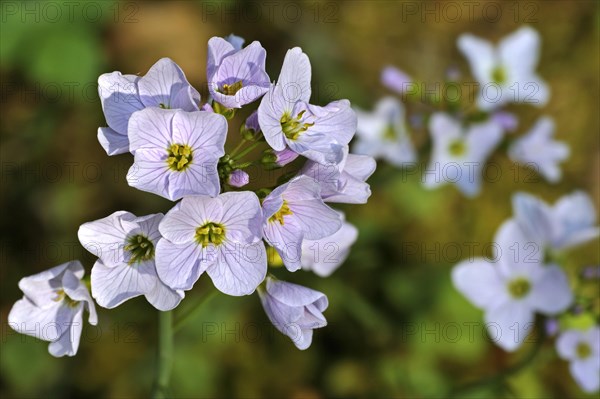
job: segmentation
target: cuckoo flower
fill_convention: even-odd
[[[106,308],[113,308],[132,298],[142,295],[156,308],[163,311],[175,308],[183,298],[183,292],[174,291],[165,285],[158,277],[155,264],[155,248],[161,236],[158,230],[158,225],[162,218],[163,214],[156,214],[138,217],[128,212],[119,211],[105,218],[83,224],[79,229],[78,236],[80,241],[85,248],[99,258],[92,269],[91,278],[92,295],[99,305]]]
[[[343,213],[339,212],[343,222],[342,226],[337,232],[330,236],[317,240],[304,240],[302,243],[302,256],[301,261],[303,270],[311,270],[320,277],[327,277],[333,273],[346,259],[349,254],[351,248],[358,236],[358,231],[356,227],[345,221],[345,217]]]
[[[50,342],[49,349],[50,354],[56,357],[67,356],[74,356],[78,350],[83,324],[83,315],[84,309],[89,312],[88,322],[93,325],[97,325],[97,316],[94,304],[86,286],[81,280],[84,274],[84,269],[79,261],[71,261],[34,275],[19,280],[19,287],[24,294],[23,298],[15,303],[8,316],[9,326],[19,333],[26,334]]]
[[[185,198],[167,213],[159,225],[159,229],[163,237],[158,243],[156,262],[159,278],[173,289],[190,290],[205,270],[218,290],[226,294],[236,296],[251,294],[265,278],[267,267],[266,251],[262,239],[262,212],[258,198],[253,192],[231,192],[222,194],[215,198],[201,196]]]
[[[263,213],[264,235],[267,242],[277,250],[288,270],[295,271],[301,268],[301,244],[304,239],[317,240],[331,235],[340,229],[342,221],[339,214],[325,204],[321,198],[319,182],[307,176],[299,176],[273,190],[263,201]]]
[[[430,163],[424,174],[424,184],[426,188],[433,188],[446,183],[454,183],[463,194],[469,197],[476,196],[480,190],[482,170],[485,162],[489,155],[499,143],[503,136],[503,130],[501,126],[492,120],[463,127],[460,122],[443,113],[434,113],[431,118],[429,128],[433,143],[433,149]]]
[[[535,72],[539,57],[540,39],[539,34],[533,29],[529,27],[523,27],[503,39],[497,47],[488,41],[481,39],[470,34],[462,34],[458,40],[458,47],[468,60],[473,74],[481,86],[477,102],[479,107],[484,110],[491,110],[510,102],[530,103],[540,107],[546,104],[549,98],[549,89],[547,85]]]
[[[299,349],[303,350],[308,348],[312,342],[313,329],[322,328],[328,324],[322,313],[328,306],[328,299],[323,293],[298,285],[267,277],[265,288],[259,288],[258,292],[264,309],[270,321],[280,332],[288,336]]]
[[[416,154],[410,139],[405,119],[405,111],[404,107],[400,101],[393,97],[385,97],[376,104],[374,111],[370,113],[359,110],[356,111],[358,120],[357,131],[357,141],[352,150],[358,154],[369,155],[377,159],[383,159],[396,166],[401,166],[416,162]]]
[[[207,74],[210,94],[216,102],[228,108],[240,108],[244,105],[254,101],[266,93],[270,84],[270,80],[265,70],[266,51],[257,40],[241,50],[243,39],[231,35],[228,40],[218,37],[211,38],[208,43],[208,57]]]
[[[109,156],[129,151],[128,122],[133,113],[147,107],[153,107],[179,109],[186,111],[199,111],[200,95],[188,82],[183,72],[177,64],[168,58],[163,58],[153,65],[145,76],[141,77],[134,75],[123,75],[119,72],[105,73],[98,78],[98,87],[101,103],[108,126],[99,128],[98,133],[98,139]]]
[[[376,166],[374,159],[369,156],[350,154],[348,152],[348,147],[345,147],[343,160],[338,164],[323,165],[312,161],[307,161],[301,171],[301,174],[309,176],[320,183],[321,187],[321,197],[326,202],[339,203],[362,204],[366,203],[371,194],[370,186],[365,182],[372,174],[375,170]]]
[[[518,193],[513,196],[513,212],[517,221],[523,229],[532,239],[540,242],[544,249],[561,250],[573,247],[595,239],[600,235],[600,229],[596,224],[596,212],[591,198],[584,192],[576,191],[559,199],[553,206],[534,196],[526,193]]]
[[[224,144],[227,132],[227,123],[225,118],[219,114],[199,111],[190,113],[179,110],[165,110],[157,108],[149,108],[135,113],[131,118],[129,126],[130,147],[135,153],[134,163],[127,174],[128,183],[133,187],[160,195],[171,200],[177,200],[188,195],[202,195],[217,196],[221,190],[217,169],[218,159],[224,155]]]
[[[600,389],[600,327],[595,326],[585,330],[567,330],[560,335],[556,342],[557,352],[561,358],[570,362],[569,367],[571,374],[581,388],[588,393],[594,393]]]
[[[339,163],[343,155],[343,149],[352,138],[356,130],[356,117],[348,100],[333,101],[324,107],[308,104],[311,94],[311,67],[307,55],[299,48],[293,48],[287,52],[277,84],[273,84],[262,100],[258,110],[259,122],[266,140],[275,151],[282,151],[287,148],[316,162],[323,163]]]
[[[573,297],[567,278],[561,268],[555,265],[546,265],[542,264],[538,243],[531,241],[512,218],[503,224],[498,231],[495,238],[495,247],[494,262],[481,258],[461,262],[452,270],[452,280],[455,287],[476,306],[484,310],[486,323],[491,338],[506,351],[514,351],[521,345],[533,324],[535,312],[550,315],[562,312],[571,304]]]
[[[405,93],[409,87],[413,80],[404,72],[395,67],[391,66],[387,66],[382,70],[381,75],[381,83],[389,89],[401,94]]]
[[[513,142],[509,150],[509,155],[512,160],[531,167],[543,175],[549,182],[554,183],[560,181],[562,174],[558,164],[568,158],[569,154],[569,148],[565,143],[558,141],[552,139],[555,127],[554,122],[550,117],[542,117],[536,123],[532,129],[526,134]]]

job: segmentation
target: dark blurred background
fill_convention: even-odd
[[[172,391],[180,397],[442,397],[455,385],[499,372],[524,355],[532,344],[527,342],[517,354],[505,354],[484,337],[482,315],[452,288],[449,278],[450,267],[467,256],[472,246],[476,255],[486,254],[497,226],[511,215],[510,197],[517,190],[529,191],[551,201],[575,189],[583,189],[599,200],[599,9],[595,1],[446,2],[354,1],[232,2],[1,1],[0,70],[1,87],[0,308],[1,323],[0,390],[1,397],[146,397],[154,374],[157,313],[142,297],[111,310],[99,309],[99,326],[85,326],[77,357],[54,359],[47,352],[47,344],[9,330],[6,318],[12,304],[22,296],[17,286],[18,279],[75,258],[82,260],[88,274],[95,259],[77,243],[78,225],[124,209],[140,215],[168,211],[171,202],[129,187],[124,177],[133,159],[129,154],[109,158],[96,140],[97,127],[106,125],[97,95],[97,76],[108,71],[144,74],[158,58],[170,57],[182,67],[191,83],[205,95],[206,43],[210,37],[236,33],[250,42],[258,39],[267,50],[267,70],[272,80],[277,78],[286,49],[299,45],[309,55],[313,68],[313,103],[322,104],[342,97],[367,110],[386,92],[379,82],[380,68],[392,63],[422,81],[443,82],[448,67],[458,68],[471,80],[467,65],[456,49],[456,37],[467,31],[495,41],[525,24],[536,28],[543,38],[539,73],[550,85],[553,97],[543,110],[528,106],[510,106],[520,117],[519,133],[526,131],[541,114],[555,117],[558,137],[572,147],[561,184],[552,185],[511,163],[502,152],[493,157],[503,175],[496,181],[483,183],[482,195],[472,201],[464,198],[451,186],[428,192],[421,187],[419,176],[382,164],[370,181],[373,193],[368,205],[340,207],[361,233],[346,263],[327,280],[303,271],[285,277],[329,295],[328,327],[316,332],[311,348],[303,352],[271,327],[256,296],[237,298],[218,294],[177,335]],[[508,379],[503,392],[486,387],[468,393],[473,397],[499,397],[511,394],[518,397],[578,397],[583,396],[549,342],[531,366]],[[574,277],[581,266],[600,262],[597,241],[568,254],[567,263]],[[212,288],[209,279],[203,276],[180,307],[184,310]],[[241,116],[231,124],[230,140],[236,140]]]

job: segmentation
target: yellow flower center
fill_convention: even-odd
[[[509,292],[513,298],[518,299],[525,297],[529,292],[531,288],[530,282],[524,278],[517,278],[517,279],[510,281],[508,287]]]
[[[284,200],[282,205],[278,211],[269,218],[269,222],[273,223],[273,222],[277,221],[278,222],[282,225],[284,225],[284,216],[293,215],[293,213],[290,209],[288,203]]]
[[[467,145],[463,139],[455,139],[450,142],[450,143],[448,147],[448,150],[450,154],[456,157],[458,157],[462,156],[466,153],[467,149]]]
[[[581,359],[585,359],[592,355],[592,350],[590,346],[590,345],[584,342],[579,342],[576,348],[576,352],[578,357]]]
[[[383,138],[390,141],[394,141],[397,137],[397,134],[395,129],[393,125],[392,124],[388,124],[384,130],[383,134]]]
[[[65,304],[71,307],[75,307],[79,302],[74,300],[67,296],[64,290],[60,289],[55,292],[57,296],[53,299],[55,302],[59,302],[64,301]]]
[[[197,228],[195,234],[195,241],[204,248],[211,244],[217,246],[221,244],[225,239],[225,229],[223,225],[217,223],[209,222],[200,227]]]
[[[300,121],[306,110],[302,110],[296,117],[293,117],[287,112],[281,117],[280,122],[282,130],[287,138],[291,140],[297,140],[300,134],[306,131],[310,127],[314,125],[314,123],[301,123]]]
[[[492,71],[491,77],[492,77],[493,82],[500,85],[501,84],[505,83],[507,79],[506,74],[506,72],[504,68],[500,66],[496,66]]]
[[[128,244],[123,248],[130,253],[131,257],[128,263],[130,265],[144,261],[150,260],[154,258],[154,246],[152,242],[145,236],[141,234],[127,238]]]
[[[234,95],[243,87],[243,83],[242,81],[238,81],[230,85],[226,84],[223,84],[222,88],[218,91],[222,93],[222,94],[229,95]]]
[[[192,163],[193,157],[192,150],[190,146],[183,144],[173,144],[168,147],[167,152],[168,153],[167,162],[169,169],[176,171],[182,171],[186,169]]]

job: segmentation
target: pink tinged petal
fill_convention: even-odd
[[[157,108],[147,108],[132,115],[129,124],[128,135],[130,143],[130,150],[134,153],[141,148],[146,149],[154,149],[166,152],[169,146],[172,142],[172,121],[175,115],[179,111]]]
[[[123,135],[127,135],[128,129],[128,121],[133,113],[144,108],[144,106],[140,100],[138,92],[137,82],[139,77],[132,75],[123,75],[119,72],[114,72],[101,75],[98,80],[98,89],[103,111],[108,125],[112,129],[116,132]]]
[[[100,306],[110,309],[114,308],[129,299],[151,292],[158,280],[153,261],[131,265],[125,264],[115,267],[106,267],[101,261],[97,261],[92,270],[91,278],[92,292],[94,298]]]
[[[491,340],[503,349],[510,352],[515,351],[524,341],[533,328],[534,313],[530,308],[521,301],[512,301],[512,300],[486,310],[485,319],[489,335]]]
[[[173,309],[178,306],[181,301],[184,297],[184,292],[179,290],[173,290],[163,283],[157,278],[156,283],[153,289],[149,292],[145,294],[145,296],[149,303],[153,305],[157,309],[161,311],[167,311]]]
[[[267,270],[267,260],[266,251],[264,245],[261,241],[250,244],[233,243],[226,241],[219,248],[218,261],[206,269],[216,288],[222,292],[229,295],[236,296],[248,295],[254,292],[260,283],[265,279]]]
[[[590,393],[597,392],[600,388],[600,365],[598,365],[598,359],[591,359],[587,361],[577,360],[570,363],[569,368],[571,374],[577,383],[585,392]]]
[[[547,315],[551,315],[559,313],[567,309],[571,304],[573,300],[573,294],[568,281],[567,277],[561,268],[555,265],[549,265],[541,268],[535,277],[532,283],[532,291],[527,301],[539,312]]]
[[[282,259],[284,264],[289,271],[293,272],[301,269],[301,246],[303,238],[303,232],[294,219],[288,217],[284,219],[285,223],[282,225],[277,222],[265,222],[264,231],[264,237],[268,244],[275,248]]]
[[[139,226],[133,221],[134,215],[125,211],[118,211],[104,218],[81,225],[78,231],[78,238],[82,245],[91,253],[103,260],[104,264],[109,267],[118,265],[125,261],[125,253],[124,248],[127,244],[127,237],[139,230]]]
[[[112,129],[108,127],[99,127],[98,130],[98,140],[103,148],[109,156],[125,153],[129,151],[129,144],[128,135],[119,133]]]
[[[454,267],[451,274],[453,284],[458,291],[477,307],[483,309],[494,308],[508,300],[508,294],[506,290],[505,283],[495,266],[481,258],[479,258],[472,261],[463,261]]]
[[[50,354],[55,357],[70,356],[74,356],[77,352],[79,346],[83,323],[82,319],[83,315],[83,307],[81,304],[72,309],[70,306],[62,306],[58,316],[57,323],[62,327],[62,334],[60,338],[50,343],[48,349]]]
[[[308,102],[311,96],[311,66],[307,55],[303,53],[301,48],[296,47],[289,50],[286,54],[278,80],[276,85],[281,88],[285,102],[287,103],[287,107],[291,110],[294,104],[299,101]]]
[[[354,243],[358,236],[358,229],[350,223],[344,222],[340,230],[332,235],[319,240],[304,240],[302,243],[302,268],[306,270],[311,270],[320,277],[327,277],[333,273],[346,259],[350,252],[350,248]]]
[[[160,107],[162,105],[167,108],[181,108],[190,111],[198,110],[199,105],[184,101],[178,95],[181,90],[186,90],[190,86],[183,72],[179,66],[169,58],[162,58],[153,65],[145,76],[140,78],[138,82],[139,95],[142,102],[147,107]],[[187,100],[192,100],[189,96]]]
[[[218,254],[214,247],[210,246],[204,248],[194,242],[186,244],[173,244],[165,239],[161,239],[158,244],[156,250],[156,268],[158,276],[163,283],[174,290],[187,290],[191,289],[202,273],[216,261]]]
[[[518,126],[518,119],[515,114],[509,112],[501,111],[497,111],[490,117],[494,122],[498,124],[506,131],[513,132]]]
[[[474,36],[470,34],[463,34],[458,39],[457,45],[459,49],[467,59],[470,65],[473,74],[480,84],[485,84],[492,81],[492,72],[497,63],[496,52],[492,44],[487,41]]]
[[[248,184],[250,181],[250,177],[248,173],[242,170],[238,169],[238,170],[233,171],[229,176],[227,180],[227,184],[233,187],[239,188],[244,186]]]
[[[222,194],[219,198],[222,205],[223,213],[220,221],[224,224],[226,231],[226,240],[239,243],[251,243],[259,241],[262,237],[262,229],[263,215],[261,206],[258,197],[252,192],[231,192]]]
[[[286,165],[294,161],[300,155],[295,152],[289,149],[290,148],[285,148],[284,150],[280,151],[274,151],[274,155],[276,156],[276,164],[281,167]]]
[[[237,49],[228,41],[220,37],[212,37],[208,42],[207,68],[207,72],[208,82],[212,82],[213,76],[219,66],[224,58],[229,55],[234,53]]]
[[[166,150],[152,149],[149,148],[136,151],[134,158],[134,163],[129,170],[126,177],[129,185],[140,190],[150,192],[161,196],[170,199],[169,194],[169,176],[172,172],[168,169],[167,160],[167,154]]]
[[[385,87],[398,93],[403,94],[407,89],[412,80],[407,74],[395,67],[391,66],[387,66],[382,70],[381,75],[381,82]]]

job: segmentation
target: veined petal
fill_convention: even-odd
[[[306,270],[311,270],[321,277],[327,277],[333,273],[346,259],[349,253],[351,247],[358,237],[358,229],[348,222],[344,222],[339,230],[331,236],[318,240],[303,240],[302,245],[302,268]]]
[[[127,135],[128,122],[131,115],[136,111],[143,109],[144,107],[139,97],[137,84],[139,77],[132,75],[123,75],[119,72],[113,72],[101,75],[98,80],[98,89],[99,95],[106,120],[110,128],[120,134]]]
[[[170,199],[168,190],[169,184],[169,176],[170,172],[168,168],[167,159],[167,150],[145,148],[137,151],[134,156],[134,163],[129,170],[126,177],[129,185],[143,191],[150,192]]]
[[[296,102],[301,101],[308,102],[311,96],[311,67],[309,59],[307,55],[303,53],[301,48],[296,47],[287,51],[277,83],[277,85],[281,88],[284,100],[288,105],[290,111]]]
[[[148,293],[152,291],[158,279],[153,261],[130,265],[125,264],[115,267],[106,267],[101,261],[97,261],[92,269],[91,277],[92,293],[94,298],[100,306],[110,309],[114,308],[129,299]]]
[[[251,244],[247,244],[224,242],[219,248],[219,260],[206,269],[216,288],[222,292],[229,295],[236,296],[248,295],[254,292],[260,283],[265,279],[267,270],[267,260],[266,251],[263,243],[261,241]]]
[[[191,289],[202,273],[216,261],[218,257],[217,251],[211,246],[204,248],[200,245],[194,242],[186,244],[174,244],[163,238],[158,243],[156,250],[156,267],[157,273],[161,281],[170,288],[174,290],[187,290]]]
[[[70,270],[73,274],[79,278],[83,277],[84,273],[83,267],[79,261],[70,261],[28,277],[24,277],[19,281],[18,286],[28,299],[35,305],[41,308],[52,307],[56,301],[57,296],[56,291],[62,288],[62,277],[67,270]]]
[[[226,226],[226,235],[228,240],[238,243],[252,243],[262,239],[262,228],[263,216],[261,207],[257,196],[252,192],[231,192],[222,194],[219,198],[222,204],[223,212],[221,219],[222,223]]]
[[[83,305],[79,304],[74,309],[69,306],[62,306],[57,320],[61,320],[58,324],[63,326],[63,332],[59,339],[50,343],[48,349],[50,354],[55,357],[70,356],[74,356],[78,350],[83,324],[82,318],[83,316]]]
[[[161,311],[167,311],[173,309],[178,306],[181,301],[184,297],[184,292],[179,290],[173,290],[163,283],[157,277],[156,282],[154,287],[150,292],[145,294],[145,296],[149,303],[153,305],[157,309]]]
[[[207,72],[208,82],[212,82],[214,74],[224,58],[229,55],[235,53],[236,49],[230,42],[220,37],[212,37],[208,42],[207,68]]]
[[[174,110],[155,108],[146,108],[132,115],[129,121],[128,135],[130,144],[130,150],[134,153],[141,148],[148,149],[158,149],[166,151],[172,142],[172,121],[175,115],[178,111]]]
[[[190,103],[186,104],[181,101],[183,98],[178,96],[180,92],[190,86],[182,70],[175,62],[168,58],[162,58],[151,67],[145,76],[141,77],[138,82],[138,88],[141,101],[147,107],[176,108],[181,108],[187,111],[194,111],[199,109],[198,104]]]
[[[129,151],[129,142],[127,134],[122,134],[108,127],[99,127],[98,130],[98,139],[101,145],[106,152],[110,156],[125,153]]]
[[[120,264],[125,261],[124,248],[127,244],[127,237],[140,228],[134,221],[133,223],[134,215],[125,211],[118,211],[104,218],[81,225],[78,231],[78,238],[82,245],[90,252],[99,258],[102,259],[105,265],[110,267]]]

